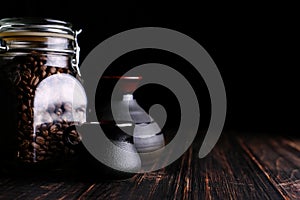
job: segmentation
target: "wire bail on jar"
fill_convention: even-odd
[[[74,38],[75,46],[74,50],[75,56],[72,60],[72,68],[77,72],[80,77],[81,75],[79,67],[79,63],[80,49],[77,38],[78,36],[82,31],[81,29],[77,31],[75,31]]]
[[[4,41],[0,39],[0,53],[7,52],[9,49],[10,48],[6,45],[5,41]]]

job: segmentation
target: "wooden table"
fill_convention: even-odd
[[[14,177],[2,175],[0,179],[0,199],[119,199],[273,199],[300,199],[300,138],[278,135],[245,134],[241,135],[223,133],[223,134],[217,145],[209,155],[203,159],[198,159],[197,154],[199,149],[199,145],[194,145],[177,161],[164,169],[154,172],[136,175],[131,178],[124,180],[107,181],[93,178],[89,179],[80,179],[80,171],[72,177],[50,176]]]

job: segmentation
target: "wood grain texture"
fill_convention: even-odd
[[[240,144],[247,154],[260,169],[279,192],[287,199],[300,199],[300,153],[299,149],[300,139],[290,139],[279,136],[274,137],[245,137],[239,140]]]
[[[124,180],[104,180],[86,177],[82,178],[79,170],[70,177],[46,175],[39,176],[13,177],[5,175],[0,176],[0,199],[85,199],[159,199],[300,199],[300,139],[296,139],[279,136],[275,137],[251,135],[241,136],[237,136],[234,134],[223,134],[217,145],[209,155],[203,159],[199,159],[197,156],[199,148],[199,144],[195,143],[182,157],[166,168],[153,172],[135,175],[131,178]]]

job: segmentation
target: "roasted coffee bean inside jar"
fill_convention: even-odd
[[[1,141],[9,140],[6,144],[12,144],[16,147],[11,149],[15,151],[17,160],[26,163],[45,163],[66,160],[76,153],[75,149],[81,140],[80,135],[76,130],[75,125],[85,122],[86,96],[78,78],[78,49],[76,32],[71,29],[71,25],[62,21],[42,19],[36,20],[21,19],[17,18],[0,20],[0,26],[5,27],[0,29],[0,46],[6,46],[0,49],[0,88],[1,95],[5,93],[5,98],[1,98],[1,102],[3,106],[9,106],[5,109],[8,119],[1,120],[1,126],[6,126],[7,121],[11,121],[5,134],[0,135]],[[1,155],[9,154],[8,148],[4,147],[0,147]],[[10,30],[19,27],[14,31]]]

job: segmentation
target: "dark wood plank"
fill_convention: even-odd
[[[199,163],[193,165],[195,169],[193,170],[196,174],[192,178],[199,178],[193,181],[194,182],[198,183],[197,187],[201,188],[201,184],[205,182],[205,198],[208,199],[282,199],[281,195],[272,185],[265,176],[246,154],[236,142],[232,135],[223,135],[223,138],[219,142],[217,148],[213,149],[209,156],[201,160],[194,160]],[[195,167],[201,168],[199,170]]]
[[[60,180],[52,179],[48,177],[30,178],[30,177],[25,179],[15,178],[11,178],[9,182],[7,182],[1,186],[0,191],[0,199],[41,199],[73,199],[80,194],[84,192],[87,188],[89,184],[82,182],[69,182]],[[2,184],[2,179],[1,182]]]
[[[242,147],[249,156],[259,167],[265,174],[269,180],[278,190],[285,198],[290,199],[300,199],[300,155],[299,147],[300,142],[299,139],[294,141],[280,136],[275,136],[271,137],[244,137],[239,140]]]
[[[182,177],[184,177],[184,171],[186,168],[185,164],[186,164],[185,160],[189,158],[187,153],[183,157],[167,169],[163,169],[153,172],[146,173],[137,175],[129,180],[113,182],[108,184],[103,187],[103,184],[97,183],[89,192],[85,192],[81,197],[81,199],[174,199],[176,196],[181,195],[182,181]],[[105,190],[102,188],[106,188]]]
[[[103,193],[103,186],[98,184],[93,187],[91,191],[87,192],[83,195],[83,199],[97,198],[102,199],[106,198],[119,199],[282,199],[281,195],[269,181],[265,175],[236,142],[229,140],[229,137],[224,137],[208,157],[200,160],[197,156],[198,148],[191,148],[185,153],[181,159],[165,169],[154,172],[138,175],[129,181],[117,185],[113,183],[105,188],[115,188],[111,191],[107,190]]]
[[[300,162],[299,157],[300,141],[295,141],[291,139],[273,138],[264,137],[256,138],[251,138],[239,137],[236,140],[234,135],[224,134],[217,145],[209,155],[203,159],[198,158],[199,145],[197,143],[191,148],[179,159],[171,165],[163,169],[153,172],[135,175],[134,177],[124,180],[106,181],[93,178],[89,180],[80,178],[80,171],[74,174],[75,179],[70,178],[46,176],[32,177],[23,178],[19,177],[0,177],[0,199],[279,199],[288,198],[295,199],[299,197],[299,166]]]

